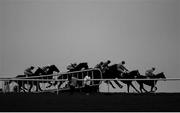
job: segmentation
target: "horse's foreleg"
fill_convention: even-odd
[[[60,88],[63,83],[61,80],[58,85],[58,89],[60,89]]]
[[[155,87],[154,93],[157,89],[157,88],[155,85],[154,89]]]
[[[141,94],[142,92],[143,94],[143,89],[145,92],[149,92],[144,88],[143,83],[139,83],[140,87]]]
[[[41,83],[37,82],[36,86],[38,90],[42,91],[41,86],[40,88],[40,84]]]
[[[129,93],[130,86],[131,85],[127,84],[127,92]]]
[[[33,86],[33,84],[30,84],[30,86],[28,92],[31,92],[31,90]]]
[[[110,80],[109,83],[114,89],[116,88],[112,83]]]
[[[143,93],[143,87],[141,83],[139,87],[141,93]]]
[[[131,82],[130,84],[136,91],[136,92],[140,93]]]
[[[142,85],[142,89],[147,93],[148,92]]]
[[[151,86],[151,92],[155,92],[157,90],[157,87],[156,86]],[[155,88],[155,89],[154,88]],[[154,89],[154,90],[153,89]]]
[[[25,92],[28,90],[25,86],[25,85],[24,83],[21,87],[21,89]]]
[[[54,84],[50,82],[47,82],[50,84],[45,88],[48,88],[55,84],[54,82]]]
[[[123,86],[116,80],[113,81],[120,87],[118,88],[123,88]]]

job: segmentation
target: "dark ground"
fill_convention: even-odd
[[[38,93],[34,94],[33,93],[29,94],[23,93],[16,94],[18,93],[8,93],[6,94],[0,93],[0,111],[9,111],[7,112],[14,111],[18,112],[21,111],[26,111],[31,112],[36,111],[47,112],[52,111],[50,112],[56,111],[69,112],[73,111],[75,112],[79,112],[83,111],[84,112],[89,111],[93,112],[95,111],[100,112],[104,112],[109,111],[107,112],[120,111],[141,111],[145,112],[154,111],[159,112],[157,111],[163,112],[168,111],[166,112],[180,111],[180,93],[158,93],[154,94],[150,93],[146,94],[129,94],[125,93],[115,94],[94,94],[86,95],[83,93],[77,93],[77,92],[72,95],[71,95],[67,92],[63,92],[58,95],[55,93],[41,93],[43,94]]]

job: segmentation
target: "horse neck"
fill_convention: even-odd
[[[41,71],[42,70],[38,68],[35,72],[34,75],[39,75],[40,73],[43,74]]]
[[[162,72],[158,74],[157,73],[155,77],[158,78],[164,78],[163,73]]]
[[[76,66],[74,70],[77,71],[82,70],[80,69],[84,68],[82,64],[78,64],[80,65]]]
[[[47,72],[47,74],[53,74],[54,70],[50,68]]]

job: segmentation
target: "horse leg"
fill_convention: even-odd
[[[21,87],[21,90],[22,88],[23,92],[25,92],[27,91],[23,88],[25,87]]]
[[[130,84],[136,91],[136,92],[140,93],[131,82]]]
[[[21,90],[21,86],[22,88],[21,84],[18,84],[18,94]]]
[[[110,80],[109,83],[114,89],[116,88],[112,83]]]
[[[148,92],[143,86],[142,84],[142,89],[147,93]]]
[[[28,90],[25,86],[25,85],[24,83],[21,87],[24,92],[26,92]]]
[[[139,90],[140,88],[141,93],[143,93],[143,84],[140,84]]]
[[[157,89],[157,87],[153,85],[152,87],[151,85],[151,92],[155,92]],[[155,90],[152,89],[156,88],[155,89]]]
[[[127,84],[127,91],[129,94],[129,90],[130,86],[131,85]]]
[[[61,80],[59,83],[59,85],[58,82],[56,84],[58,84],[58,86],[57,86],[59,90],[60,88],[63,83]]]
[[[116,80],[113,81],[120,87],[118,88],[123,88],[123,86]]]
[[[50,82],[47,82],[50,84],[45,88],[48,88],[55,84],[54,82],[54,84]]]
[[[33,84],[30,84],[30,86],[28,92],[31,92],[31,90],[33,86]]]
[[[19,85],[19,93],[22,89],[24,93],[25,91],[26,93],[25,88],[23,82],[20,82]]]
[[[34,82],[34,84],[36,87],[36,92],[40,91],[39,90],[38,82],[36,82],[38,81]]]
[[[154,89],[155,87],[154,93],[157,89],[157,88],[155,85]]]
[[[40,83],[38,81],[36,85],[37,89],[38,90],[42,91],[41,86],[40,88]]]
[[[142,92],[143,94],[143,89],[145,92],[149,92],[144,88],[143,83],[139,83],[140,87],[141,94]]]

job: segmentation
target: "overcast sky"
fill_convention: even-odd
[[[126,66],[131,70],[138,69],[144,75],[145,70],[154,66],[157,68],[156,73],[165,72],[167,78],[180,78],[180,52],[179,41],[180,24],[179,26],[180,15],[179,0],[0,0],[0,73],[1,77],[7,76],[15,76],[18,74],[23,74],[24,69],[31,65],[38,66],[42,66],[48,64],[56,64],[61,71],[65,71],[68,64],[75,62],[79,63],[82,62],[88,62],[91,68],[101,61],[111,60],[112,64],[121,62],[122,60],[126,60]]]

